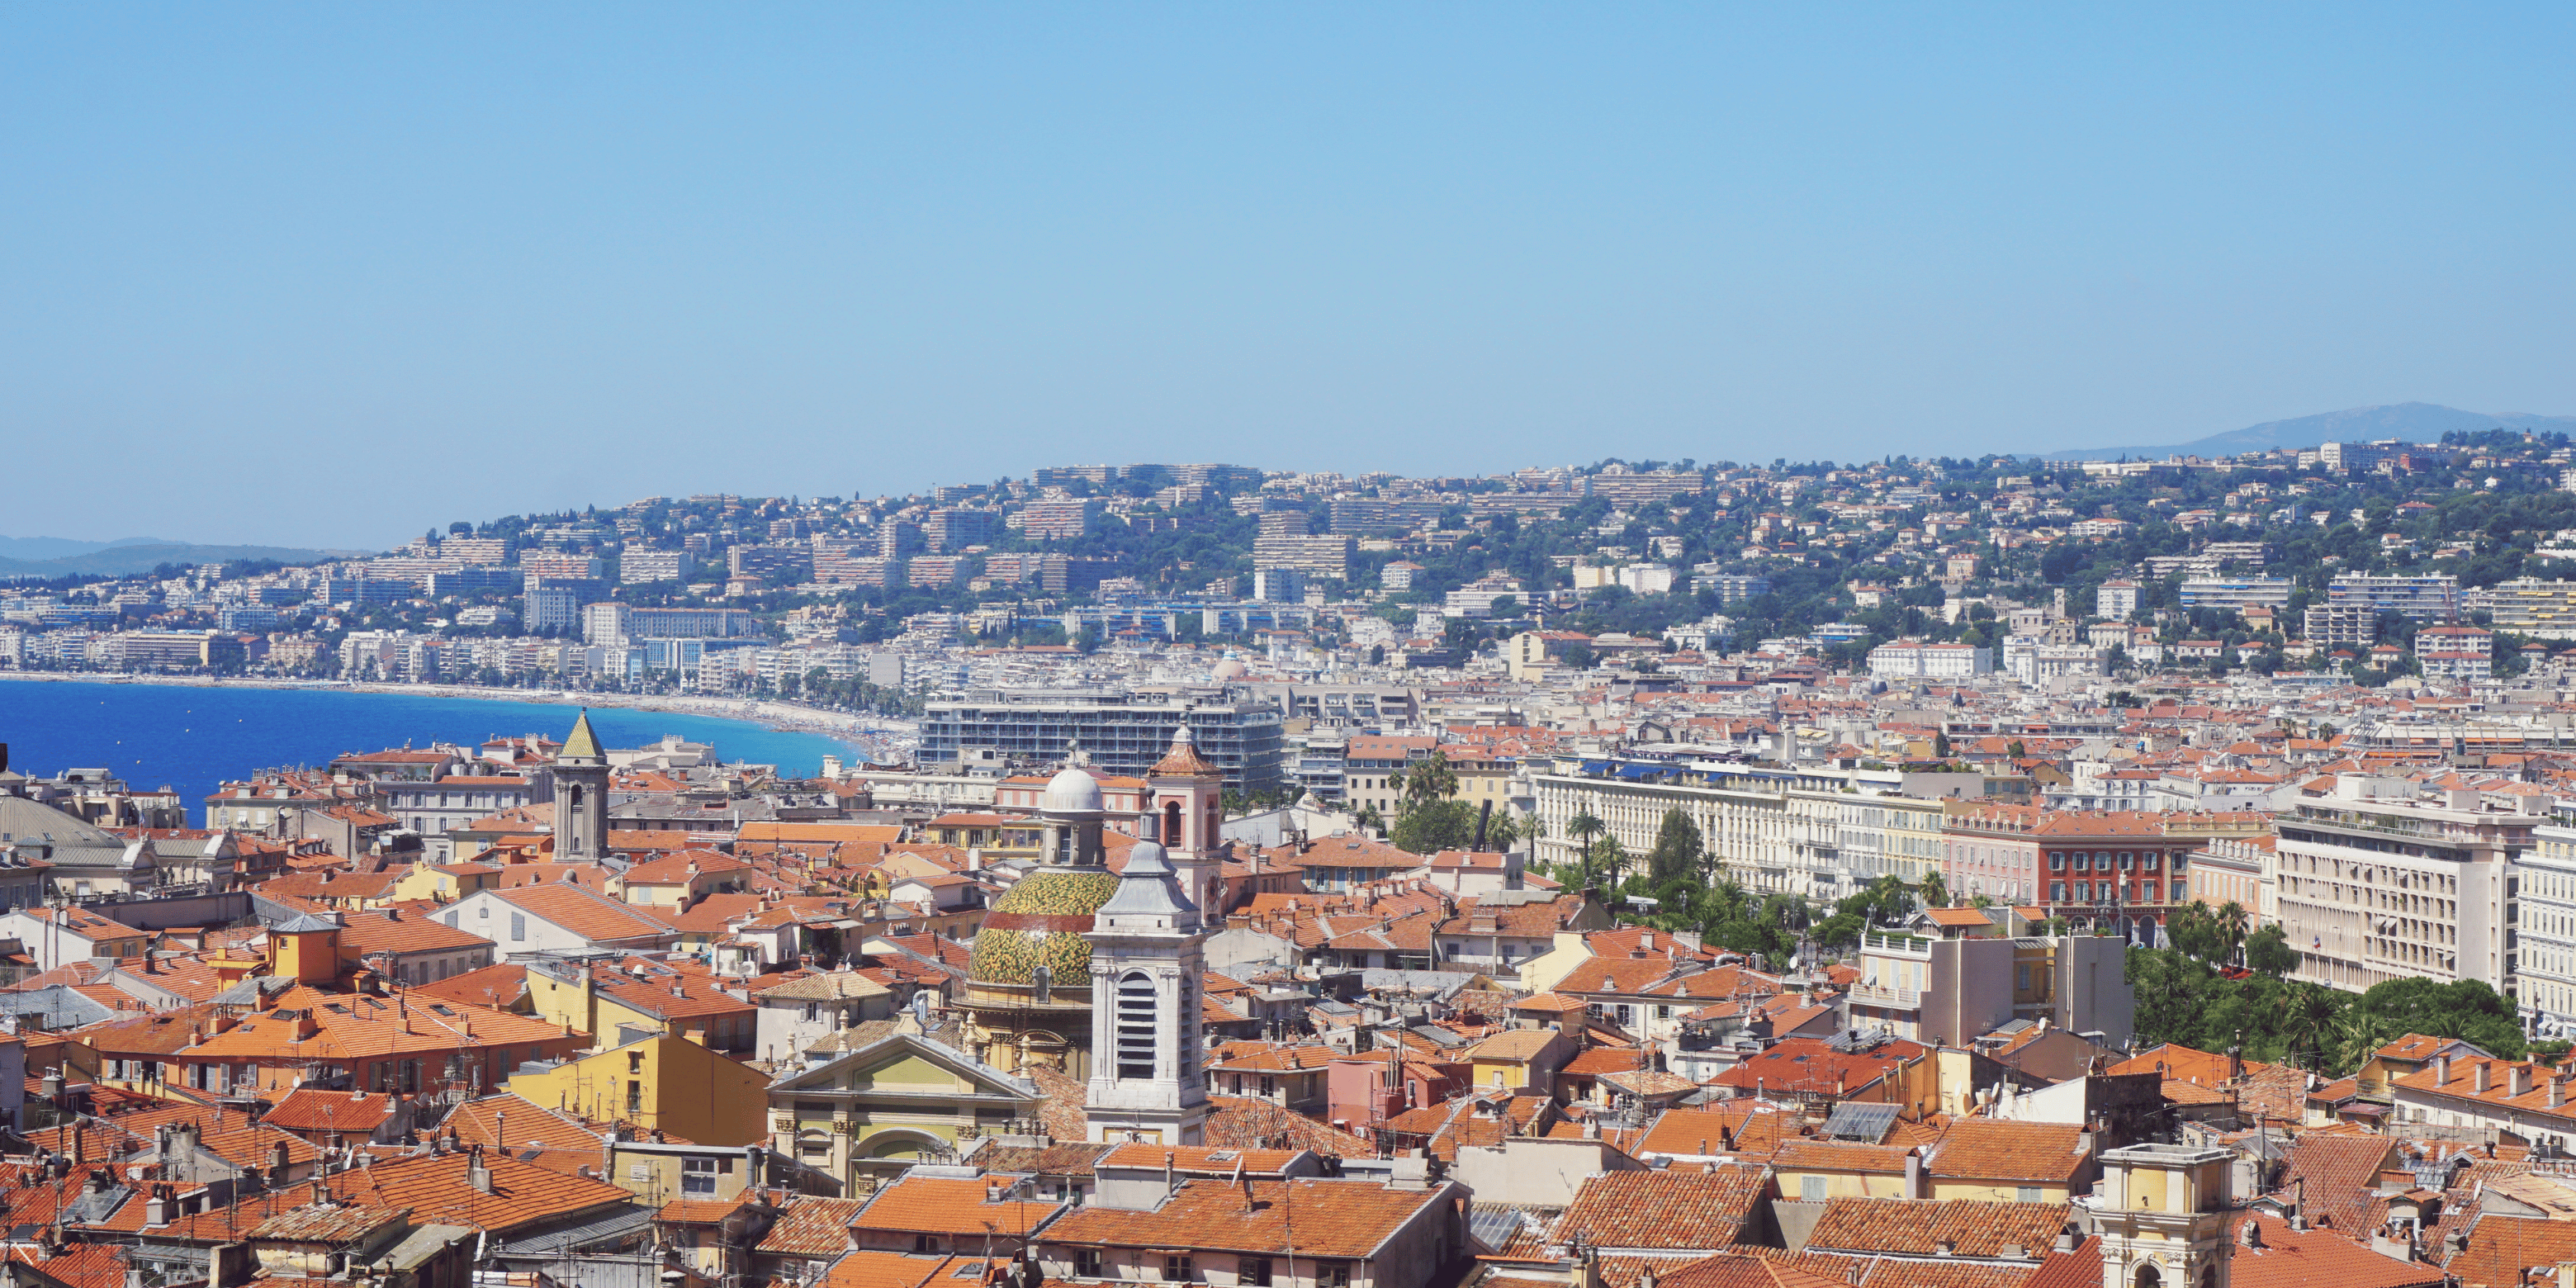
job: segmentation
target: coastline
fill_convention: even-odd
[[[145,684],[199,688],[242,688],[356,693],[625,709],[717,718],[755,724],[770,730],[815,734],[874,751],[885,750],[914,731],[910,721],[829,711],[782,700],[671,694],[637,694],[487,687],[455,684],[406,684],[241,677],[10,670],[0,670],[0,681],[105,684]]]

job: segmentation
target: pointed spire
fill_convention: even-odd
[[[603,758],[603,753],[588,719],[586,707],[581,712],[560,753],[560,758],[574,758],[595,760]]]

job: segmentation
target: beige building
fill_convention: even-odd
[[[2279,923],[2301,959],[2293,977],[2357,993],[2388,980],[2420,976],[2444,982],[2476,978],[2510,996],[2518,983],[2508,938],[2511,903],[2508,880],[2514,855],[2528,848],[2543,815],[2519,812],[2546,798],[2518,798],[2515,811],[2495,809],[2470,789],[2443,791],[2436,800],[2418,800],[2412,782],[2346,772],[2328,797],[2302,801],[2277,820],[2278,845],[2270,865]]]

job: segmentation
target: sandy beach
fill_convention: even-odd
[[[770,729],[817,734],[875,749],[909,748],[916,730],[911,722],[889,717],[835,712],[779,700],[701,695],[633,694],[439,684],[360,683],[290,679],[0,670],[0,680],[70,683],[129,683],[208,688],[220,687],[315,690],[551,704],[582,707],[610,707],[694,715],[754,723]]]

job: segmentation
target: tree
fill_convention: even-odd
[[[1604,822],[1586,810],[1581,810],[1568,821],[1568,831],[1579,840],[1578,858],[1588,871],[1592,837],[1604,829]]]
[[[1362,806],[1354,817],[1354,824],[1369,831],[1383,835],[1386,829],[1385,820],[1373,804]]]
[[[1401,792],[1402,808],[1408,811],[1430,803],[1448,800],[1457,794],[1459,786],[1457,775],[1445,756],[1435,749],[1431,754],[1411,765],[1401,776]]]
[[[1586,868],[1588,872],[1606,872],[1609,877],[1604,889],[1617,890],[1623,872],[1630,864],[1630,856],[1615,836],[1603,836],[1586,855]]]
[[[1443,850],[1465,850],[1472,842],[1476,819],[1474,810],[1463,802],[1442,799],[1406,809],[1396,822],[1390,839],[1400,848],[1416,854],[1431,854]]]
[[[1681,808],[1669,808],[1661,822],[1656,840],[1647,857],[1648,878],[1657,886],[1698,873],[1705,859],[1703,833]]]
[[[1944,879],[1938,871],[1931,871],[1926,873],[1916,888],[1917,892],[1925,907],[1950,907],[1951,896]]]
[[[2250,969],[2276,979],[2283,978],[2298,965],[2298,953],[2286,943],[2286,933],[2277,923],[2255,931],[2246,941],[2244,951],[2245,962]]]

